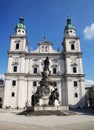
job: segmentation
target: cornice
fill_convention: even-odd
[[[10,38],[27,38],[27,36],[25,35],[11,35]]]
[[[80,58],[82,58],[82,54],[84,53],[80,52],[64,52],[65,57],[76,56]]]
[[[78,36],[64,36],[64,39],[80,39],[80,37]]]
[[[85,77],[85,74],[66,74],[63,76],[68,77]]]
[[[78,36],[64,36],[62,44],[63,46],[65,39],[72,39],[77,40],[81,38]]]
[[[21,76],[26,77],[39,78],[37,77],[42,78],[42,75],[40,74],[32,74],[20,73],[5,73],[5,76],[19,76],[17,77]],[[55,74],[57,75],[51,75],[48,77],[53,78],[62,78],[63,75]]]
[[[15,54],[19,55],[22,54],[26,55],[28,53],[25,51],[8,51],[8,54]]]

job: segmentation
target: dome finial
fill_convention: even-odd
[[[75,27],[72,25],[71,20],[71,19],[68,15],[67,21],[66,19],[67,23],[65,27],[64,32],[69,29],[71,29],[75,30]]]
[[[21,17],[20,16],[18,24],[16,25],[15,29],[19,29],[18,28],[26,30],[26,26],[24,24],[24,19],[25,18]]]
[[[19,22],[20,23],[24,24],[24,18],[22,17],[20,17]]]
[[[25,18],[21,17],[20,16],[19,21],[15,28],[15,34],[20,35],[18,34],[25,35],[26,33],[26,27],[24,23],[24,19]]]
[[[46,39],[47,39],[45,35],[44,36],[44,41],[46,41]]]
[[[68,15],[67,21],[67,25],[70,24],[71,24],[71,19]]]

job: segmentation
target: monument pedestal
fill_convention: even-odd
[[[59,102],[60,101],[56,100],[55,99],[54,106],[58,107],[59,106]]]
[[[30,106],[32,107],[28,107],[27,110],[36,111],[64,111],[68,110],[68,106],[45,106],[47,107],[41,106]]]
[[[39,106],[48,106],[49,102],[49,100],[48,96],[44,96],[44,97],[39,99]]]
[[[66,106],[60,106],[59,101],[59,95],[58,88],[54,88],[55,84],[55,82],[53,82],[50,78],[49,80],[50,73],[49,66],[50,62],[49,64],[49,59],[47,56],[46,59],[44,61],[44,68],[42,73],[41,71],[42,77],[42,78],[39,83],[40,84],[37,88],[36,92],[35,92],[33,96],[32,94],[32,103],[31,101],[32,107],[28,108],[29,109],[35,111],[42,111],[46,110],[47,111],[52,110],[50,111],[62,110],[66,110],[69,108]]]

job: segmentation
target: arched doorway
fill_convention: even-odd
[[[0,96],[0,108],[2,108],[2,98]]]

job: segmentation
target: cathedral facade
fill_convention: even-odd
[[[85,104],[85,85],[83,69],[82,62],[82,53],[80,47],[80,39],[76,34],[76,30],[74,26],[72,25],[70,17],[69,19],[68,17],[67,22],[64,31],[64,37],[61,45],[63,49],[62,53],[58,50],[54,50],[51,42],[48,42],[45,37],[44,37],[43,41],[38,43],[38,48],[35,50],[30,50],[30,52],[28,52],[28,42],[26,34],[26,26],[25,26],[23,17],[21,17],[18,23],[15,28],[15,34],[10,36],[10,48],[8,52],[8,64],[7,71],[5,75],[5,83],[4,102],[3,107],[6,108],[24,108],[27,106],[32,106],[32,96],[36,91],[42,76],[42,72],[44,67],[44,61],[46,57],[49,57],[49,63],[50,76],[49,76],[52,81],[54,81],[54,88],[57,88],[57,90],[59,94],[59,105],[62,106],[68,106],[74,108],[79,107],[83,107]],[[47,93],[47,91],[44,92]]]

